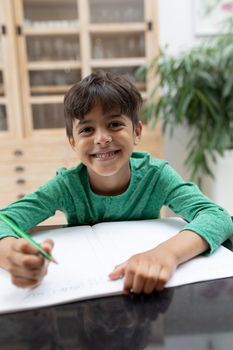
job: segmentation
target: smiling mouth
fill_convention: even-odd
[[[91,156],[95,158],[95,159],[102,160],[108,160],[114,158],[115,155],[121,151],[119,150],[114,150],[116,151],[112,151],[97,153],[96,153]]]

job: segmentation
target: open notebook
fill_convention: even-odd
[[[69,302],[84,299],[93,298],[122,293],[123,280],[109,281],[108,275],[116,265],[124,261],[134,254],[151,248],[174,235],[183,228],[185,224],[183,220],[175,218],[141,221],[104,223],[98,224],[92,227],[88,226],[66,228],[43,232],[34,236],[39,243],[46,238],[52,238],[55,243],[53,254],[59,264],[50,264],[48,273],[41,285],[33,289],[20,289],[12,285],[8,273],[0,269],[0,313],[12,312]],[[211,257],[201,256],[179,266],[177,270],[165,287],[171,287],[201,281],[228,277],[233,276],[233,253],[224,247],[220,247]]]

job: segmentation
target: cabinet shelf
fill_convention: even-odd
[[[66,61],[55,61],[57,62],[51,61],[38,61],[30,62],[27,64],[27,68],[31,71],[36,70],[62,70],[77,69],[81,69],[81,62],[77,60],[68,60]]]
[[[30,89],[31,93],[34,94],[44,94],[49,93],[51,94],[64,93],[70,88],[71,88],[72,85],[43,85],[39,86],[32,86]]]
[[[100,68],[115,67],[134,66],[138,66],[142,65],[146,63],[146,58],[144,57],[133,57],[131,58],[121,58],[101,59],[92,59],[91,62],[91,66],[94,68]]]
[[[49,96],[30,96],[30,103],[33,104],[56,104],[63,103],[64,97],[63,95],[53,95]]]
[[[138,32],[142,32],[146,30],[146,24],[142,22],[133,23],[113,23],[107,24],[109,23],[95,24],[91,24],[89,28],[90,33],[125,33]]]
[[[58,35],[75,35],[79,34],[80,31],[80,27],[79,26],[73,27],[68,27],[70,26],[57,28],[55,27],[49,27],[44,26],[46,27],[23,27],[23,33],[28,36],[36,36],[41,35],[39,36]]]

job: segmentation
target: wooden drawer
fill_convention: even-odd
[[[63,161],[64,162],[69,158],[73,157],[73,152],[71,148],[65,140],[64,141],[58,140],[59,141],[53,140],[53,142],[46,142],[40,141],[42,142],[28,141],[29,140],[15,143],[8,143],[10,144],[5,143],[1,146],[0,153],[0,157],[1,161],[6,161],[16,163],[14,162],[19,162],[23,161],[30,162]]]
[[[57,169],[68,165],[64,163],[69,163],[69,159],[66,159],[66,162],[62,161],[41,162],[19,161],[15,162],[5,161],[6,162],[0,161],[0,207],[3,207],[12,202],[31,192],[35,191],[38,187],[42,185],[55,176]]]
[[[25,178],[31,177],[35,178],[35,177],[39,178],[41,177],[46,178],[50,178],[54,176],[55,176],[56,172],[57,169],[66,166],[65,161],[49,162],[42,162],[38,163],[22,161],[20,162],[18,161],[13,163],[9,162],[0,162],[0,179],[7,177],[8,178],[15,178],[15,179],[24,177]]]
[[[40,186],[48,180],[47,178],[42,178],[38,179],[28,178],[29,179],[20,178],[15,180],[14,178],[6,179],[3,178],[3,180],[1,180],[0,188],[1,196],[5,196],[9,193],[14,193],[16,199],[20,196],[24,195],[30,192],[34,191]]]

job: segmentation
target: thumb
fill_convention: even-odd
[[[125,262],[121,264],[116,266],[113,271],[109,274],[109,278],[112,280],[116,280],[123,277],[125,273],[125,270],[127,262]]]
[[[44,241],[41,245],[42,248],[48,253],[50,253],[52,250],[54,246],[54,242],[50,239],[48,239]]]

